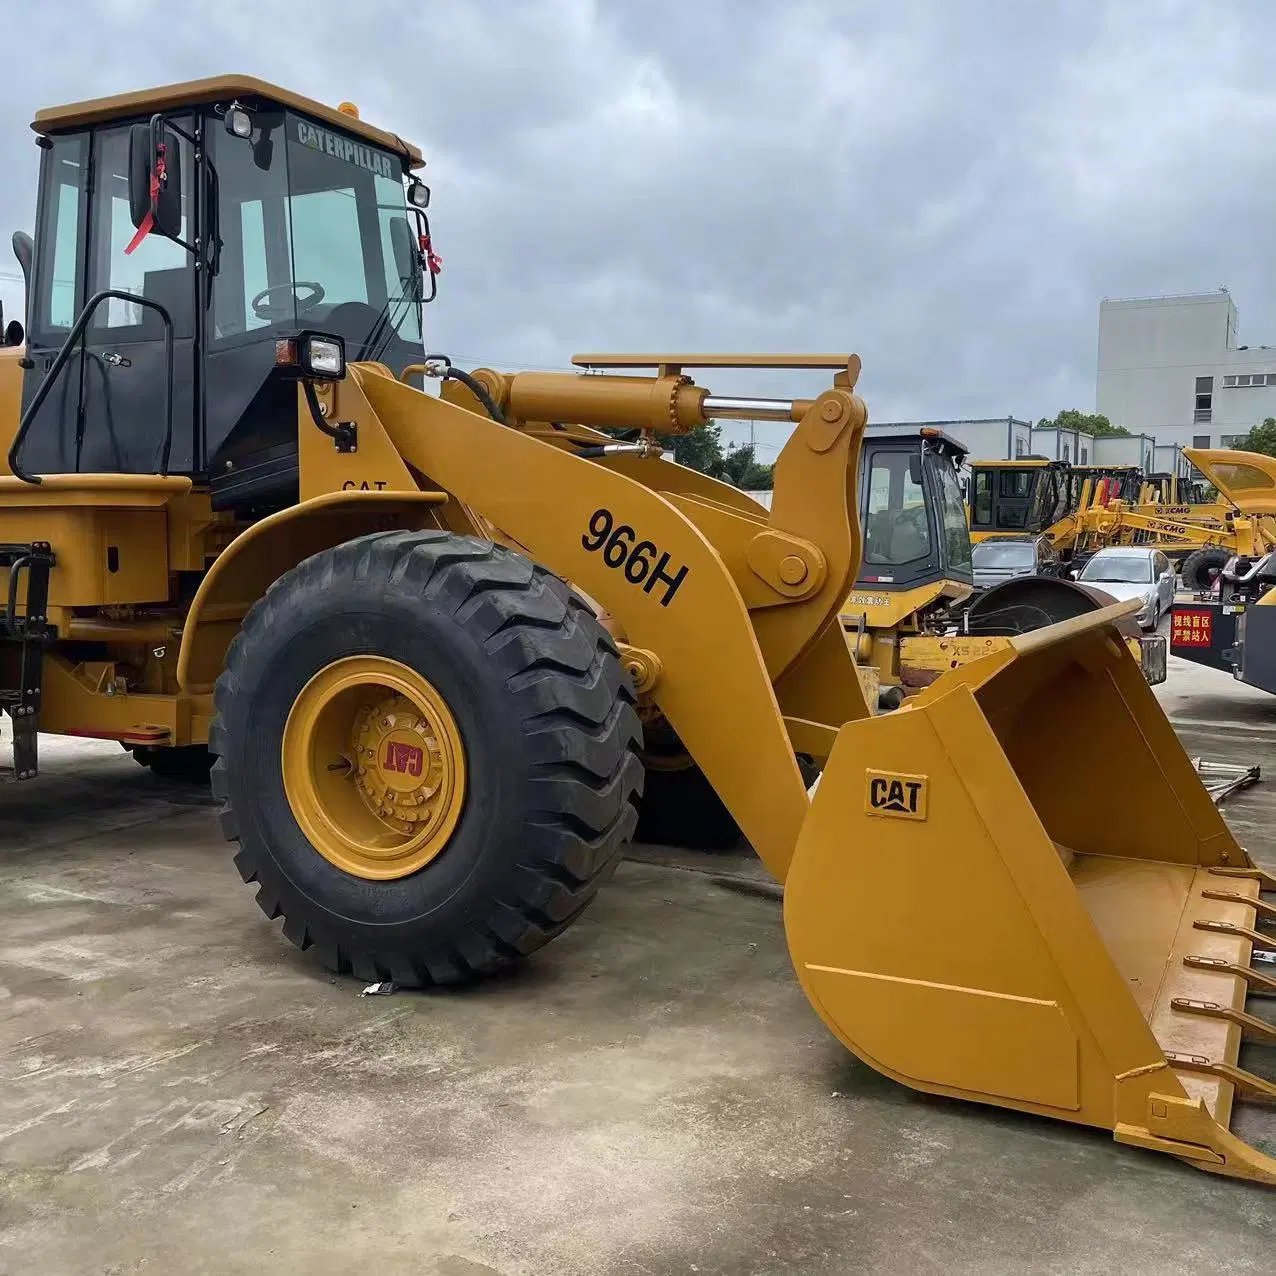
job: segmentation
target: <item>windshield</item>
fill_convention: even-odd
[[[1034,481],[1032,497],[1025,520],[1021,525],[1031,529],[1041,529],[1057,521],[1062,515],[1066,501],[1065,485],[1056,471],[1044,470],[1031,474]]]
[[[1099,554],[1090,559],[1081,573],[1080,580],[1092,582],[1127,583],[1146,583],[1151,581],[1151,561],[1148,557],[1125,555],[1106,556]]]
[[[916,451],[877,449],[872,456],[864,521],[864,559],[866,563],[881,566],[900,566],[928,556],[931,551],[930,531],[921,472],[921,458]]]
[[[288,112],[265,109],[254,112],[252,140],[215,133],[221,253],[214,291],[215,339],[222,343],[257,340],[275,330],[313,329],[343,336],[349,360],[379,358],[395,369],[421,358],[421,334],[414,233],[408,219],[401,157]]]
[[[1025,568],[1031,569],[1035,564],[1035,551],[1031,542],[1012,543],[983,542],[973,547],[973,557],[974,567],[978,570],[1003,570]]]
[[[935,475],[940,509],[940,521],[948,567],[963,575],[968,574],[971,566],[971,544],[962,495],[953,464],[943,456],[930,453],[931,472]]]

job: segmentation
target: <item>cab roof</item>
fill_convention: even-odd
[[[871,426],[865,431],[864,442],[874,442],[904,440],[926,440],[959,458],[964,458],[969,450],[964,443],[939,429],[928,427],[913,429],[886,427],[877,429]]]
[[[1025,456],[1013,459],[973,460],[969,462],[970,468],[1048,469],[1047,468],[1063,469],[1068,467],[1068,462],[1037,456]]]
[[[422,168],[425,161],[419,148],[394,134],[367,123],[353,115],[250,76],[232,74],[185,82],[49,108],[38,111],[30,127],[38,134],[46,135],[119,119],[124,119],[203,103],[258,98],[297,110],[403,156],[410,169]]]

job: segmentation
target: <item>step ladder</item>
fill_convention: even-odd
[[[7,711],[13,726],[12,767],[0,767],[0,781],[34,779],[38,772],[38,725],[44,648],[54,635],[47,618],[49,577],[56,558],[47,542],[24,544],[0,544],[0,569],[7,569],[8,579],[0,615],[0,710]]]

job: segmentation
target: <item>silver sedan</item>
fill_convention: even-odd
[[[1144,605],[1135,618],[1144,630],[1154,630],[1161,616],[1171,611],[1176,591],[1176,574],[1173,566],[1163,551],[1147,546],[1114,546],[1099,550],[1087,562],[1078,577],[1081,581],[1098,589],[1119,601],[1141,598]]]

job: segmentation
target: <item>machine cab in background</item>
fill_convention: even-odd
[[[428,202],[427,188],[409,178],[422,156],[396,137],[361,122],[350,107],[338,111],[246,77],[227,77],[41,112],[34,124],[43,152],[23,403],[29,409],[77,324],[82,331],[15,447],[16,473],[182,473],[209,484],[215,506],[257,515],[296,498],[296,390],[286,354],[305,332],[340,338],[346,360],[379,360],[396,373],[423,358],[421,320],[428,236],[411,224]],[[171,440],[164,458],[171,360]]]
[[[917,432],[866,436],[862,444],[859,497],[863,530],[863,549],[856,591],[876,592],[920,591],[945,581],[968,585],[973,582],[970,538],[957,474],[967,452],[960,443],[934,429]]]
[[[993,535],[1018,534],[1033,535],[1042,533],[1066,514],[1068,463],[1040,458],[1019,458],[1012,461],[979,461],[971,463],[968,486],[970,534],[974,541]]]

